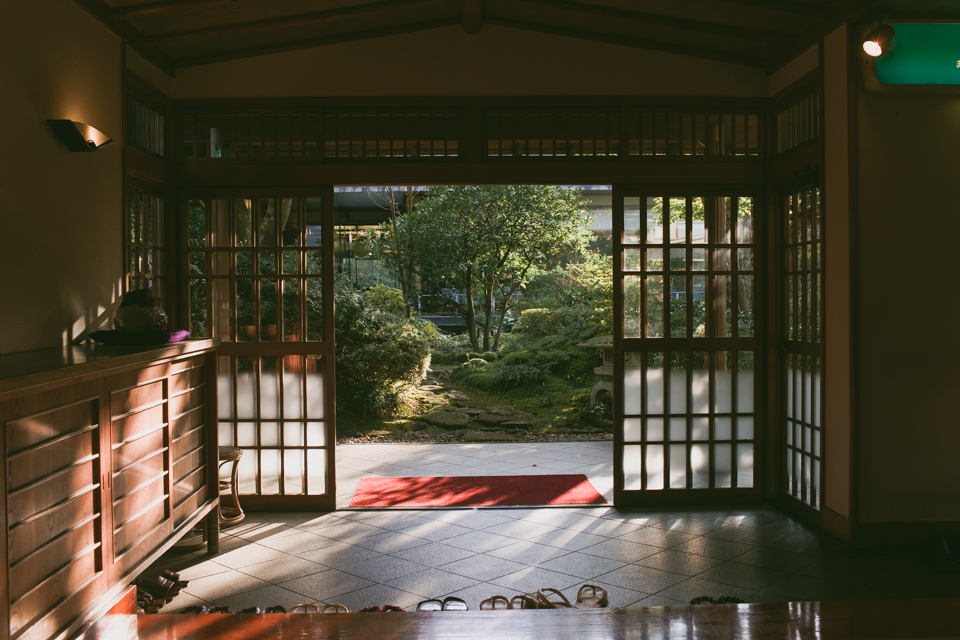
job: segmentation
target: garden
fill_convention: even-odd
[[[336,281],[336,343],[338,440],[350,442],[443,442],[612,439],[611,398],[606,394],[590,407],[590,391],[601,378],[593,371],[603,363],[599,349],[582,343],[612,333],[612,260],[609,247],[588,230],[590,217],[579,189],[547,186],[498,186],[494,187],[434,187],[424,191],[403,210],[392,210],[390,218],[366,244],[400,285],[397,289],[382,284],[360,287],[343,276]],[[428,306],[443,310],[461,324],[438,327],[421,311]]]

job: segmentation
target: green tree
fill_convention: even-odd
[[[424,293],[442,296],[452,288],[466,292],[466,300],[445,299],[466,319],[472,350],[487,351],[498,348],[505,315],[513,303],[511,294],[525,285],[534,266],[543,267],[563,254],[581,254],[590,240],[586,228],[588,219],[579,190],[549,186],[467,186],[463,187],[434,187],[427,191],[411,212],[397,219],[393,236],[388,242],[388,261],[398,269],[412,263]],[[494,307],[498,293],[502,300],[494,327]],[[483,313],[481,326],[475,306],[477,296]]]

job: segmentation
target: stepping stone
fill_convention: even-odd
[[[498,405],[487,408],[487,411],[492,414],[499,415],[510,415],[515,414],[520,412],[517,409],[511,406],[507,405]]]
[[[455,411],[436,410],[423,416],[423,420],[431,424],[443,427],[453,427],[466,425],[470,419],[467,414]]]
[[[440,396],[435,395],[431,393],[421,397],[422,401],[428,404],[440,406],[444,406],[449,405],[449,401],[445,398]]]
[[[533,426],[532,422],[520,420],[514,420],[512,421],[505,421],[499,424],[501,427],[508,428],[514,428],[514,429]]]
[[[425,391],[439,391],[443,389],[443,387],[438,385],[433,384],[427,385],[421,384],[419,387],[420,390]]]
[[[483,412],[473,417],[479,422],[487,424],[498,425],[503,422],[510,419],[510,417],[505,415],[499,415]]]
[[[459,411],[466,414],[470,416],[476,416],[481,415],[485,412],[481,409],[475,408],[460,408]]]
[[[464,401],[469,400],[469,396],[467,396],[464,392],[457,390],[450,390],[445,393],[446,397],[451,398],[449,399]]]

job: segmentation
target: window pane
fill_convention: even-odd
[[[299,246],[301,238],[299,214],[300,216],[299,199],[281,199],[281,237],[283,246]]]
[[[636,197],[624,197],[623,222],[623,240],[624,244],[636,244],[641,242],[640,199]]]
[[[641,462],[642,458],[643,445],[625,445],[623,451],[624,489],[629,491],[642,489],[642,466]]]
[[[252,246],[252,214],[251,209],[252,205],[251,200],[239,199],[234,201],[236,245],[238,247],[247,247]]]
[[[658,337],[663,337],[664,311],[663,286],[663,276],[646,276],[646,283],[647,290],[646,301],[646,318],[647,316],[645,337],[651,338]]]
[[[647,490],[660,490],[664,488],[664,449],[663,445],[645,445],[646,449],[645,461],[645,473],[647,485]]]
[[[200,200],[190,200],[188,203],[188,215],[189,221],[188,242],[189,246],[196,247],[201,247],[206,246],[206,216],[205,203]]]
[[[677,488],[681,489],[686,487],[686,481],[687,477],[686,468],[686,457],[687,449],[686,445],[670,445],[670,488]]]
[[[646,387],[646,413],[651,414],[662,414],[664,411],[664,382],[663,353],[648,353],[647,358]]]
[[[642,289],[641,284],[643,280],[642,276],[624,276],[624,337],[640,337],[641,315],[641,293]]]
[[[298,495],[304,493],[303,486],[303,468],[305,451],[302,449],[283,450],[283,455],[284,467],[283,471],[284,485],[284,494],[289,495]]]
[[[663,217],[663,198],[647,198],[646,225],[646,244],[662,244],[664,236],[665,224]]]
[[[687,240],[686,209],[686,203],[685,198],[669,198],[669,218],[670,244],[686,244]]]

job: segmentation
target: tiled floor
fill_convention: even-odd
[[[256,605],[338,602],[355,611],[364,606],[392,604],[407,608],[426,598],[458,595],[475,609],[481,599],[554,586],[573,599],[580,584],[589,583],[606,587],[612,607],[684,604],[696,596],[738,596],[749,602],[960,596],[960,577],[933,573],[903,555],[848,559],[834,546],[772,507],[735,507],[618,510],[611,507],[389,511],[339,511],[328,514],[298,513],[250,513],[242,525],[223,531],[221,554],[167,554],[156,567],[177,570],[190,584],[164,611],[174,612],[193,604],[222,604],[237,610]],[[612,492],[611,442],[453,445],[351,445],[338,448],[338,502],[345,507],[361,476],[378,476],[585,473],[609,500]]]

